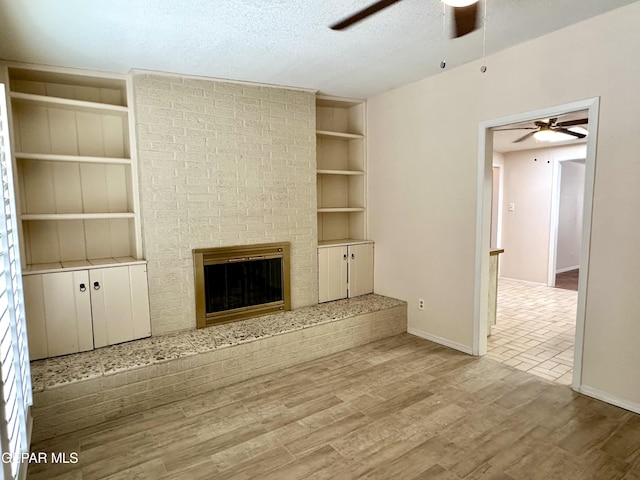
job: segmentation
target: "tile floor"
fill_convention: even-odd
[[[577,306],[577,292],[537,285],[515,280],[500,279],[498,289],[498,304],[496,325],[492,327],[492,335],[488,337],[488,357],[513,367],[568,386],[572,381],[576,310]]]

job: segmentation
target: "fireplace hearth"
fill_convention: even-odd
[[[290,243],[263,244],[193,250],[195,282],[196,318],[197,327],[201,328],[216,324],[253,317],[281,310],[290,310],[290,297],[289,261]]]

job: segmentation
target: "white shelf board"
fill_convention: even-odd
[[[336,246],[343,246],[360,244],[364,244],[375,243],[371,240],[357,239],[352,239],[348,238],[346,239],[342,239],[319,241],[318,244],[318,248],[324,248]]]
[[[338,132],[322,130],[317,130],[315,134],[319,137],[331,138],[342,139],[362,139],[365,137],[360,134],[355,134],[342,132]]]
[[[316,106],[319,107],[342,108],[349,108],[355,106],[360,105],[364,103],[364,99],[354,98],[336,97],[332,96],[322,95],[318,95],[316,98]]]
[[[87,156],[63,155],[16,152],[14,156],[18,159],[28,160],[49,161],[61,162],[84,163],[114,164],[132,165],[132,160],[128,158],[103,157]]]
[[[47,273],[53,273],[65,271],[80,270],[84,270],[102,268],[141,264],[145,264],[147,260],[141,259],[136,259],[133,257],[119,257],[115,258],[107,258],[69,261],[26,265],[22,271],[24,275],[31,275]]]
[[[10,92],[10,98],[15,102],[46,107],[52,107],[71,110],[122,116],[128,115],[128,108],[123,106],[62,98],[16,92]]]
[[[318,171],[317,169],[317,174],[330,175],[364,175],[365,171],[345,170],[337,170],[319,169]]]
[[[321,208],[317,209],[318,214],[319,213],[331,213],[352,212],[364,212],[366,208],[354,207],[339,207],[337,208]]]
[[[65,69],[58,67],[39,66],[35,67],[23,64],[15,63],[7,63],[10,78],[17,80],[28,81],[40,83],[50,83],[73,86],[99,88],[103,88],[126,91],[126,76],[119,74],[109,74],[109,76],[105,76],[105,72],[98,72],[84,71],[80,73],[71,69]]]
[[[134,218],[136,214],[127,212],[125,213],[75,213],[53,214],[23,214],[19,217],[23,221],[43,220],[47,221],[68,220],[82,220],[105,219],[123,219]]]

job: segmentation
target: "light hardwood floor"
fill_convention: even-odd
[[[28,479],[232,479],[384,479],[477,480],[560,479],[640,480],[640,416],[624,410],[572,392],[569,387],[551,382],[487,358],[475,358],[407,334],[403,334],[195,397],[131,417],[34,445],[34,452],[78,452],[78,464],[31,464]]]

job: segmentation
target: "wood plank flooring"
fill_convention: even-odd
[[[578,289],[579,269],[573,270],[557,274],[555,278],[555,287],[558,288],[577,291]]]
[[[640,415],[573,393],[568,386],[559,385],[486,358],[474,358],[407,334],[403,334],[149,411],[32,446],[34,452],[78,453],[78,464],[30,464],[28,479],[111,479],[257,479],[266,480],[323,479],[536,480],[562,479],[640,480]]]

